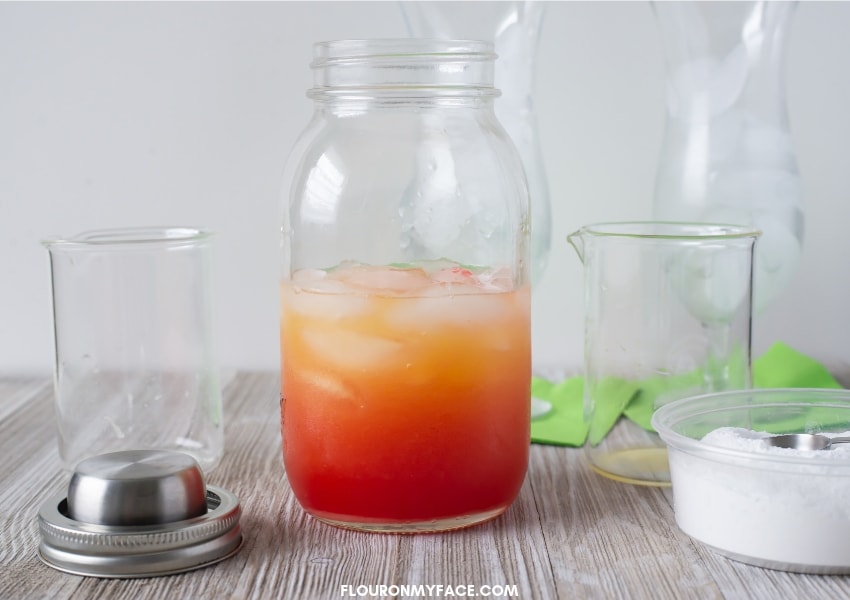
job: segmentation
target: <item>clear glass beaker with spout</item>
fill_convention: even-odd
[[[750,387],[753,251],[760,231],[740,226],[661,222],[596,223],[582,228],[567,237],[585,266],[585,356],[584,417],[588,430],[586,453],[593,470],[618,481],[648,485],[665,485],[670,482],[665,446],[649,423],[654,410],[666,403],[690,395]]]

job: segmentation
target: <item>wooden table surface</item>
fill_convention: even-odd
[[[244,544],[238,555],[211,567],[175,576],[129,580],[107,580],[67,575],[42,564],[37,557],[38,533],[35,516],[43,501],[67,487],[68,475],[61,470],[55,449],[51,381],[47,378],[0,378],[0,599],[66,598],[153,599],[172,598],[282,598],[289,599],[374,598],[379,586],[443,586],[417,597],[464,597],[472,585],[476,594],[505,590],[504,594],[477,597],[537,599],[610,598],[662,599],[709,598],[850,598],[850,577],[801,575],[768,570],[737,563],[710,552],[679,531],[674,522],[671,490],[627,485],[599,477],[588,468],[579,449],[533,445],[527,478],[517,501],[504,515],[483,525],[450,533],[406,536],[357,533],[333,528],[310,518],[300,509],[287,484],[280,453],[278,377],[276,373],[239,373],[225,387],[226,451],[222,464],[210,474],[208,482],[229,489],[242,500]]]

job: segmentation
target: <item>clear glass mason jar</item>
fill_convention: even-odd
[[[530,387],[529,195],[519,155],[494,115],[493,48],[489,42],[401,39],[325,42],[314,46],[314,115],[287,162],[283,191],[281,302],[281,413],[284,461],[289,483],[305,511],[328,523],[351,528],[391,532],[440,531],[472,525],[502,513],[517,496],[526,472],[529,445]]]

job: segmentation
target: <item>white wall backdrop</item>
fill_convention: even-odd
[[[289,149],[312,112],[304,91],[311,85],[311,43],[324,39],[407,36],[401,12],[396,2],[172,3],[0,3],[0,373],[50,372],[53,353],[47,254],[38,241],[49,235],[128,225],[190,224],[219,231],[215,276],[220,360],[227,367],[273,369],[278,368],[277,223],[280,177]],[[649,218],[664,119],[663,56],[651,6],[645,2],[561,2],[548,4],[541,42],[535,98],[553,205],[554,244],[548,269],[534,299],[534,349],[536,365],[580,366],[582,350],[582,268],[563,238],[580,225],[597,220]],[[850,3],[802,2],[792,25],[786,75],[791,128],[806,191],[807,230],[802,261],[791,287],[755,323],[756,353],[780,339],[834,366],[850,363],[848,304],[850,296],[850,112]]]

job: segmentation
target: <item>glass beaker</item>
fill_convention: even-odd
[[[44,241],[50,257],[55,345],[54,387],[59,454],[65,468],[70,470],[83,459],[103,453],[122,450],[159,449],[182,451],[193,456],[207,473],[219,463],[223,449],[221,398],[214,344],[211,281],[211,233],[191,228],[129,228],[88,232],[72,237]]]
[[[494,114],[493,46],[485,42],[400,39],[326,42],[314,45],[315,114],[288,162],[283,186],[284,204],[281,287],[282,427],[283,453],[288,482],[305,511],[330,524],[381,532],[441,531],[475,524],[501,514],[518,495],[527,467],[530,425],[530,384],[529,197],[519,156]]]
[[[585,266],[585,360],[584,415],[588,430],[586,454],[593,469],[610,478],[631,483],[661,486],[670,483],[665,446],[649,423],[654,409],[682,397],[751,386],[752,254],[759,231],[742,226],[657,222],[596,223],[582,228],[567,237]]]

